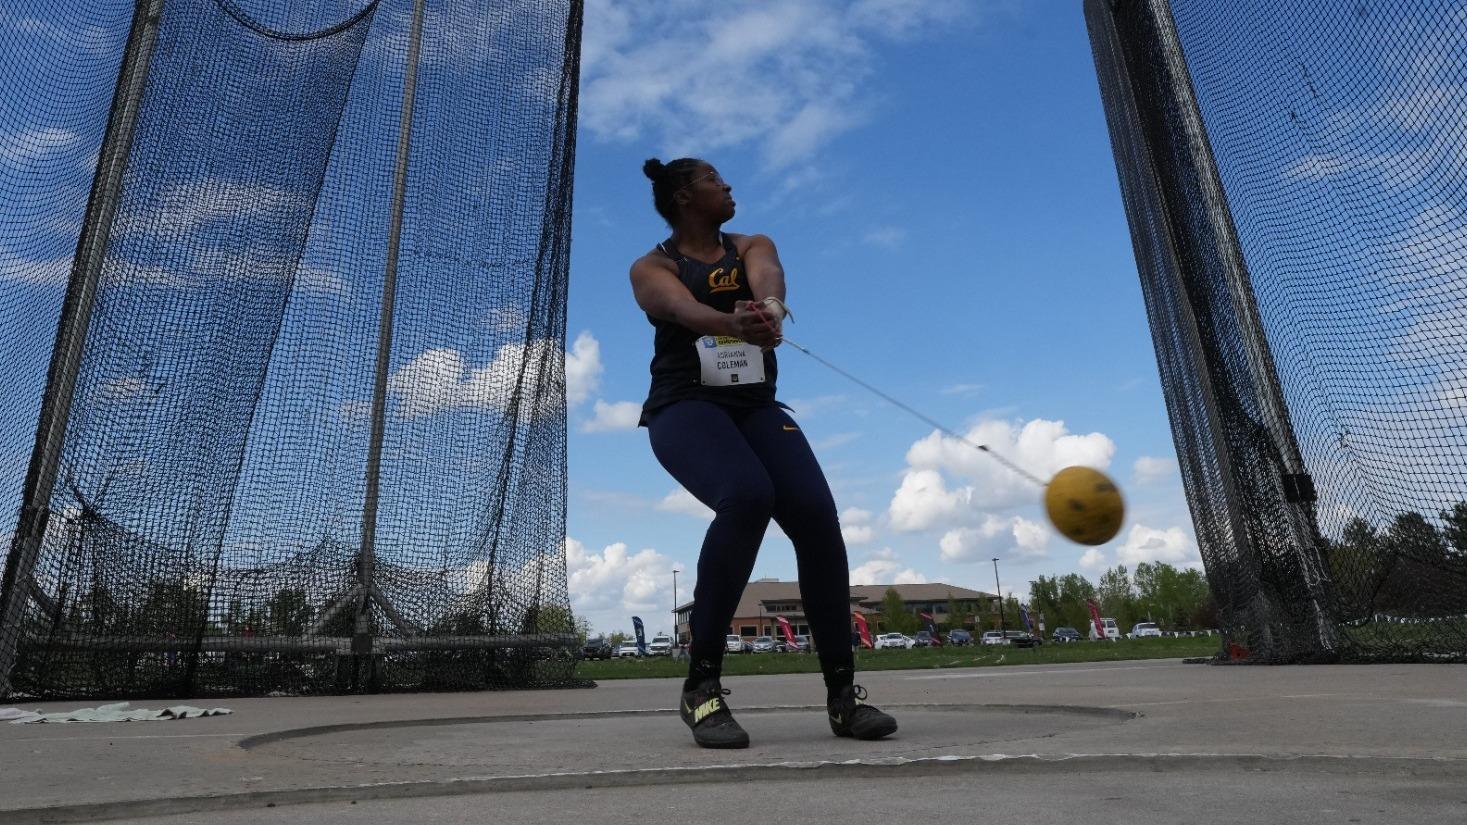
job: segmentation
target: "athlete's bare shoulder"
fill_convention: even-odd
[[[631,272],[634,276],[639,272],[648,272],[665,271],[677,274],[677,264],[658,247],[654,247],[633,262]]]
[[[741,256],[747,255],[750,250],[759,247],[774,248],[773,241],[765,234],[748,234],[726,233],[727,237],[734,242],[736,249]]]

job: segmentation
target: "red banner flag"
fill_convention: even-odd
[[[874,645],[868,627],[867,621],[864,615],[860,613],[853,613],[854,620],[856,624],[861,642],[864,647],[868,649],[874,649]]]
[[[776,618],[787,643],[790,649],[795,650],[801,649],[799,644],[795,637],[795,634],[789,621],[783,615]]]
[[[932,642],[934,646],[940,646],[943,644],[942,639],[937,629],[934,616],[925,612],[919,612],[919,616],[927,622],[927,628],[932,638]]]
[[[1102,640],[1106,639],[1105,629],[1096,603],[1091,599],[1087,599],[1087,603],[1097,637]]]

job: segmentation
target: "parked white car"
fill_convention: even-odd
[[[1148,622],[1142,622],[1134,625],[1131,631],[1127,634],[1128,638],[1135,639],[1146,637],[1161,637],[1162,633],[1157,624]]]
[[[744,641],[741,636],[729,633],[726,637],[726,652],[735,654],[751,652],[752,646],[750,643]]]
[[[1100,621],[1104,630],[1104,634],[1103,638],[1107,640],[1119,640],[1122,635],[1114,618],[1102,618]],[[1092,640],[1098,640],[1102,638],[1098,633],[1094,622],[1092,621],[1089,627],[1089,638]]]
[[[984,632],[980,638],[980,644],[985,645],[1004,645],[1009,644],[1009,640],[1002,631],[994,630]]]
[[[614,656],[618,658],[633,658],[641,656],[640,649],[634,640],[627,642],[623,642],[615,651]]]
[[[655,637],[648,645],[648,656],[671,656],[673,647],[673,640],[668,636],[660,635]]]
[[[911,649],[914,645],[914,640],[901,633],[894,632],[879,635],[874,642],[874,649]]]

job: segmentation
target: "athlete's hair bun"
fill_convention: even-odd
[[[665,166],[662,161],[656,158],[652,158],[645,161],[643,168],[644,174],[651,180],[656,181],[665,174]]]

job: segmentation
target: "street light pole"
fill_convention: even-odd
[[[674,624],[674,637],[677,644],[681,645],[681,634],[679,624],[677,586],[677,576],[680,571],[675,566],[672,570],[673,580],[674,600],[673,604]]]
[[[1001,585],[999,581],[998,563],[999,559],[995,557],[992,561],[994,565],[996,590],[999,602],[1000,624],[1000,630],[1006,634],[1006,622],[1004,608],[1004,602],[1001,590]]]

